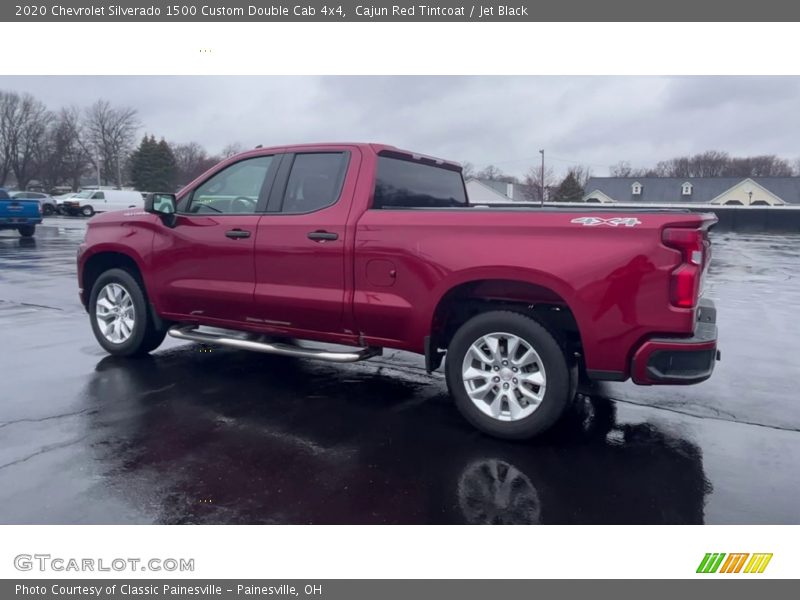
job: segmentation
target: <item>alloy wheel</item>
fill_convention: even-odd
[[[467,394],[475,406],[485,414],[500,421],[515,421],[526,418],[539,408],[544,397],[546,386],[546,373],[541,358],[531,344],[517,335],[501,332],[483,335],[469,347],[462,364],[462,378]]]
[[[100,333],[111,343],[120,344],[128,340],[132,335],[135,323],[135,309],[131,295],[121,284],[113,282],[105,285],[99,292],[96,303],[95,316]]]

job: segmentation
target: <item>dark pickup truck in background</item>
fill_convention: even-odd
[[[716,217],[675,210],[620,211],[582,205],[548,208],[470,206],[459,165],[384,145],[343,143],[261,148],[227,159],[181,190],[180,195],[153,194],[142,209],[106,213],[91,219],[78,259],[79,292],[98,342],[110,353],[127,357],[156,349],[166,336],[270,353],[342,362],[367,359],[390,347],[425,355],[427,370],[436,370],[444,359],[447,384],[459,410],[476,428],[501,438],[529,438],[551,426],[571,402],[579,376],[595,380],[632,380],[638,384],[691,384],[710,377],[718,354],[714,303],[701,299],[702,281],[710,260],[708,232]],[[306,342],[349,346],[345,349],[311,345]]]
[[[9,229],[17,230],[22,237],[32,237],[35,233],[36,225],[42,222],[41,208],[39,200],[33,199],[12,198],[5,189],[0,188],[0,230]]]

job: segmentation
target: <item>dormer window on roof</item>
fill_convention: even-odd
[[[635,195],[641,195],[642,191],[642,187],[641,183],[637,182],[636,182],[632,184],[632,194]]]
[[[688,182],[686,182],[682,184],[682,195],[684,196],[688,196],[692,194],[692,184]]]

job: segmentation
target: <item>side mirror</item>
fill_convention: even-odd
[[[159,216],[164,224],[169,227],[174,227],[176,220],[176,206],[177,202],[175,194],[167,193],[152,193],[147,196],[144,201],[144,211]]]

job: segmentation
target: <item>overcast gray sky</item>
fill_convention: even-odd
[[[608,166],[624,159],[636,166],[648,166],[675,155],[717,149],[736,155],[775,154],[795,161],[800,155],[800,77],[551,77],[547,76],[311,77],[238,77],[39,76],[33,77],[0,77],[0,89],[31,92],[53,109],[66,105],[88,105],[99,98],[138,109],[144,132],[176,142],[198,141],[212,153],[235,141],[246,147],[308,141],[376,141],[481,166],[491,163],[511,174],[520,175],[539,162],[538,148],[545,148],[549,165],[560,171],[573,163],[591,166],[596,175],[606,175]]]

